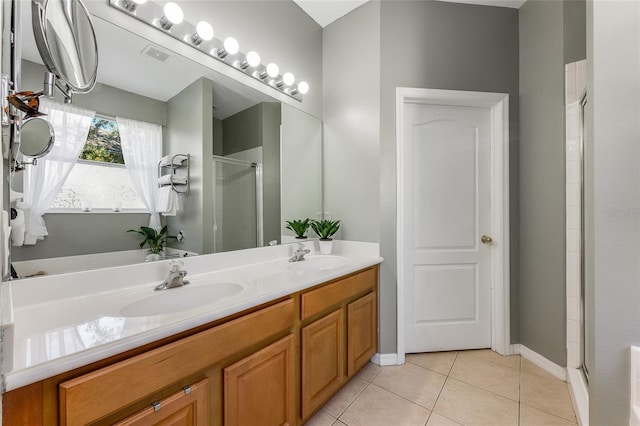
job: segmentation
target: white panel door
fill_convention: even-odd
[[[491,109],[487,107],[465,107],[408,103],[405,108],[403,151],[400,171],[403,175],[404,213],[404,256],[399,267],[404,268],[405,284],[405,352],[423,352],[491,347],[491,286],[490,281],[491,243],[481,243],[482,235],[491,236],[490,162],[491,158]]]

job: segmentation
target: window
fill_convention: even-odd
[[[118,128],[116,121],[108,118],[96,116],[92,122],[85,145],[77,163],[71,171],[60,192],[53,203],[52,209],[73,210],[88,208],[95,210],[146,209],[145,205],[138,195],[125,167]]]

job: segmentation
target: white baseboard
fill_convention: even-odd
[[[567,380],[566,368],[558,365],[523,345],[513,345],[519,347],[514,349],[514,354],[519,353],[520,355],[544,370],[555,377],[563,381]]]
[[[380,366],[385,366],[398,365],[398,355],[394,353],[390,354],[383,354],[377,353],[371,358],[371,362]]]
[[[578,422],[579,426],[589,426],[589,401],[588,386],[582,373],[579,369],[571,368],[567,368],[567,379],[570,394]]]

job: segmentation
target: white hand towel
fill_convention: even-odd
[[[163,157],[160,161],[160,165],[163,166],[170,166],[168,165],[180,166],[185,161],[185,157],[181,156],[174,157],[173,155],[168,155]]]
[[[11,221],[11,237],[12,245],[18,247],[24,245],[25,235],[25,213],[21,208],[16,208],[17,215],[16,218]]]
[[[184,176],[180,176],[173,174],[168,174],[160,177],[158,180],[159,185],[169,185],[173,182],[174,185],[183,185],[187,184],[187,178]]]
[[[165,216],[175,216],[179,208],[178,194],[174,191],[168,186],[162,187],[158,189],[157,209]]]

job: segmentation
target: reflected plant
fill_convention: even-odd
[[[166,235],[167,231],[167,227],[166,225],[159,231],[153,228],[142,226],[141,225],[140,230],[130,229],[125,232],[134,232],[139,234],[144,237],[143,241],[139,245],[141,249],[146,245],[148,245],[151,253],[154,254],[159,254],[163,249],[165,244],[168,239],[177,239],[177,237],[175,236]]]
[[[302,220],[298,220],[286,221],[287,225],[286,228],[292,231],[296,234],[296,238],[300,239],[307,238],[305,234],[310,226],[312,221],[308,218]]]

